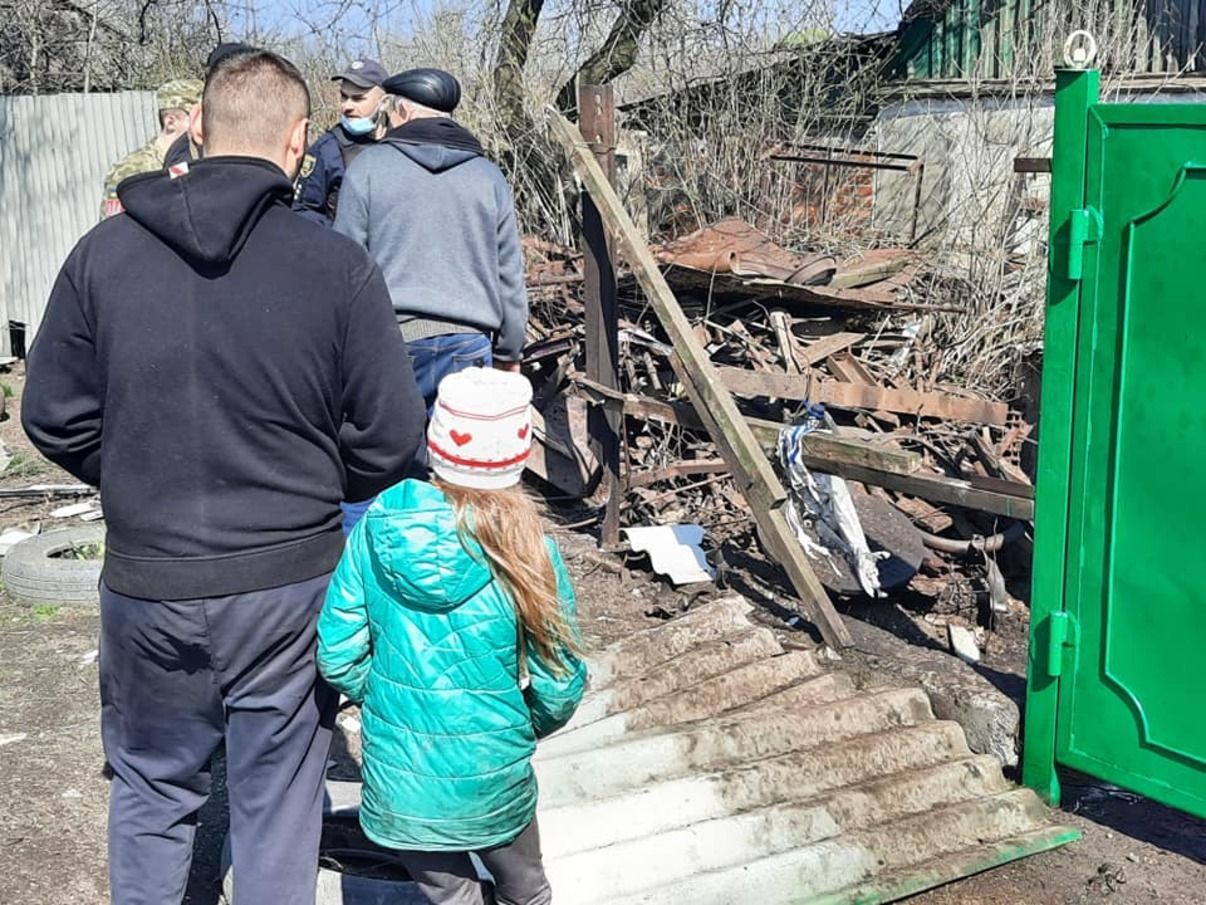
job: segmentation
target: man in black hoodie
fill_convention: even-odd
[[[118,188],[125,213],[104,221],[81,240],[62,268],[30,355],[22,422],[37,448],[80,479],[101,487],[108,527],[102,587],[100,660],[103,740],[113,776],[109,824],[111,901],[117,905],[165,905],[183,899],[197,811],[209,795],[209,757],[226,741],[236,903],[313,903],[325,769],[335,700],[316,676],[314,623],[343,544],[339,502],[370,497],[403,476],[422,437],[424,409],[381,273],[358,245],[291,212],[292,181],[305,150],[310,96],[295,67],[273,54],[258,51],[235,55],[217,66],[205,85],[202,127],[207,156],[176,179],[160,172],[130,178]]]

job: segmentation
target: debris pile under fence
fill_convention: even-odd
[[[1004,544],[1021,538],[1033,515],[1034,407],[944,383],[936,321],[953,308],[929,300],[950,297],[926,255],[906,248],[880,248],[846,259],[782,249],[741,220],[728,219],[653,249],[655,259],[722,383],[780,473],[797,517],[789,519],[823,585],[840,594],[872,594],[909,584],[920,593],[987,600],[998,612],[1007,599],[994,557]],[[582,257],[576,250],[530,240],[527,245],[532,312],[526,360],[542,422],[532,470],[561,494],[602,506],[608,486],[587,425],[592,405],[623,412],[621,524],[628,526],[689,523],[705,527],[711,547],[751,532],[751,508],[675,372],[675,349],[636,278],[621,271],[618,277],[619,327],[618,388],[604,386],[586,376]],[[838,530],[837,514],[852,508],[865,546]]]

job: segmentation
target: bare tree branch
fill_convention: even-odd
[[[581,65],[575,75],[559,91],[556,103],[558,108],[568,115],[575,115],[577,104],[577,85],[582,84],[602,85],[608,83],[629,70],[636,61],[640,46],[641,37],[666,6],[667,0],[625,0],[620,13],[602,46]]]

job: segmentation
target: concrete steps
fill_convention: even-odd
[[[809,652],[784,653],[771,632],[748,622],[748,603],[735,599],[715,603],[635,635],[592,657],[592,691],[572,724],[539,745],[535,765],[541,788],[540,819],[546,867],[560,905],[681,905],[728,905],[739,902],[847,905],[885,902],[1071,840],[1075,832],[1049,824],[1050,814],[1031,791],[1010,786],[993,757],[972,755],[960,725],[935,719],[927,695],[915,687],[860,692],[846,673],[824,671]],[[319,905],[359,905],[412,900],[414,885],[361,880],[340,885],[322,870]],[[328,812],[346,819],[359,809],[359,788],[343,782],[329,786]]]

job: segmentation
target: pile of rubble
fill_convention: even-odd
[[[939,280],[923,255],[906,248],[881,248],[847,259],[784,250],[744,222],[730,218],[652,250],[662,273],[727,391],[783,477],[795,513],[790,522],[824,586],[840,594],[876,594],[911,583],[914,590],[931,596],[970,594],[998,610],[1009,605],[994,553],[1023,536],[1033,513],[1033,412],[942,382],[942,349],[935,348],[934,323],[950,306],[929,303]],[[592,449],[587,414],[590,405],[623,405],[622,522],[626,526],[698,523],[715,546],[750,531],[750,507],[687,395],[674,366],[676,353],[638,280],[622,272],[618,278],[619,336],[618,372],[610,383],[587,373],[583,260],[574,250],[530,240],[527,247],[532,311],[527,360],[543,422],[534,471],[561,495],[601,504],[607,492],[597,448]]]

